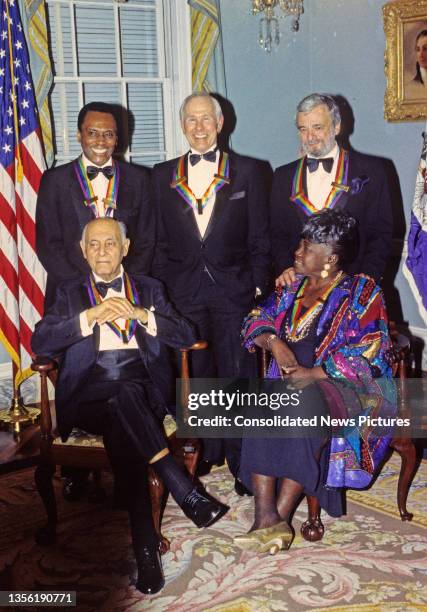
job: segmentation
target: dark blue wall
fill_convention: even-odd
[[[344,96],[352,108],[355,120],[354,129],[349,141],[356,150],[385,157],[393,161],[399,177],[406,220],[408,224],[413,194],[415,177],[421,150],[421,133],[425,127],[424,122],[387,123],[383,116],[383,103],[385,87],[384,64],[385,38],[383,30],[382,12],[383,0],[306,0],[306,13],[302,16],[300,31],[295,34],[291,33],[289,19],[280,19],[282,39],[277,51],[267,54],[257,44],[259,17],[251,14],[249,0],[221,0],[221,10],[228,98],[234,107],[237,118],[236,128],[232,136],[232,145],[236,151],[269,160],[274,167],[290,161],[298,156],[298,142],[294,125],[295,106],[301,98],[314,91],[328,92]],[[424,327],[406,280],[399,271],[395,283],[402,302],[404,318],[413,326]]]

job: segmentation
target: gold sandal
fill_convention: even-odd
[[[271,527],[255,530],[245,534],[239,535],[234,538],[234,543],[242,549],[254,552],[262,553],[269,552],[272,556],[281,550],[287,550],[290,546],[294,536],[293,531],[289,525],[283,521]]]

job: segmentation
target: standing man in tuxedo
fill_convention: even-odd
[[[77,137],[82,149],[81,155],[71,162],[46,171],[42,178],[38,195],[36,213],[36,252],[48,275],[45,302],[48,307],[54,299],[56,285],[59,281],[75,278],[90,271],[83,256],[79,244],[82,229],[91,219],[99,217],[112,217],[124,222],[129,229],[131,248],[123,266],[130,272],[149,273],[153,254],[155,234],[154,224],[155,220],[149,196],[149,178],[145,169],[112,158],[118,141],[117,125],[114,107],[102,102],[90,102],[79,111]]]
[[[344,150],[338,146],[336,139],[341,127],[341,118],[339,109],[333,98],[327,95],[315,93],[306,97],[298,104],[296,119],[303,157],[289,164],[277,168],[274,174],[271,198],[271,228],[273,260],[278,284],[289,284],[295,280],[293,265],[295,251],[298,245],[302,227],[309,216],[325,208],[343,209],[358,221],[360,246],[358,255],[348,272],[367,274],[380,283],[390,251],[392,234],[392,212],[388,184],[383,162],[377,157]]]
[[[77,137],[82,149],[81,155],[71,162],[46,171],[42,177],[37,200],[36,213],[36,252],[47,273],[47,281],[45,297],[45,309],[53,303],[56,287],[59,282],[76,278],[90,271],[79,245],[80,236],[85,225],[93,218],[111,217],[124,222],[129,229],[131,248],[123,264],[128,272],[149,273],[152,260],[155,235],[155,220],[150,199],[149,177],[145,169],[112,158],[118,141],[117,125],[114,107],[102,102],[90,102],[79,111]],[[64,467],[63,475],[68,477],[64,485],[64,497],[70,501],[76,501],[86,493],[88,470]]]
[[[194,333],[189,324],[177,314],[167,301],[161,283],[145,275],[129,275],[123,270],[122,261],[130,248],[124,224],[108,218],[91,220],[82,233],[81,250],[91,272],[86,277],[65,281],[57,287],[55,300],[36,327],[32,339],[32,348],[36,353],[62,357],[56,389],[56,405],[57,423],[62,440],[66,441],[73,427],[78,427],[91,433],[103,435],[105,447],[114,472],[116,486],[122,497],[120,502],[128,508],[134,550],[138,566],[137,588],[142,592],[152,594],[160,590],[164,584],[157,537],[152,520],[151,505],[147,484],[147,467],[149,463],[161,478],[184,513],[199,527],[207,527],[224,515],[228,508],[194,487],[188,473],[177,465],[169,452],[161,423],[171,400],[175,399],[174,379],[166,346],[178,348],[194,343]]]
[[[267,194],[258,161],[218,149],[216,142],[224,121],[220,105],[216,99],[205,93],[195,93],[185,98],[180,111],[181,126],[190,146],[190,151],[181,157],[155,166],[153,172],[153,193],[157,216],[157,240],[153,275],[163,280],[178,311],[195,325],[199,338],[209,341],[211,351],[193,361],[193,375],[197,377],[250,377],[256,375],[255,358],[241,347],[240,332],[243,319],[253,307],[255,296],[263,292],[268,282],[270,261]],[[204,459],[213,462],[220,461],[224,452],[231,471],[236,478],[240,460],[240,440],[208,440],[204,441]],[[240,484],[237,480],[237,489],[241,491]]]

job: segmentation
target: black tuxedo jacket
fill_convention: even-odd
[[[89,379],[91,370],[95,364],[99,345],[99,325],[95,325],[93,334],[83,337],[81,333],[79,317],[80,313],[89,308],[90,304],[85,278],[75,279],[58,284],[55,301],[41,321],[37,323],[31,342],[33,351],[37,354],[52,357],[60,357],[60,366],[55,396],[58,427],[63,439],[66,440],[75,422],[76,407],[79,391]],[[166,346],[177,348],[189,346],[195,342],[195,336],[189,323],[178,315],[167,301],[162,285],[159,281],[143,275],[133,276],[140,301],[144,307],[153,309],[157,327],[157,336],[148,335],[139,324],[135,333],[142,361],[152,381],[166,405],[175,403],[174,376]]]
[[[384,272],[387,258],[390,254],[393,224],[390,197],[387,179],[383,163],[379,158],[350,151],[349,156],[349,171],[348,184],[361,176],[369,179],[359,193],[345,193],[336,204],[334,210],[342,210],[356,218],[359,224],[360,245],[358,257],[348,271],[352,273],[364,273],[379,281]],[[277,168],[274,174],[271,198],[271,228],[273,257],[276,275],[293,264],[295,251],[298,246],[302,227],[308,218],[298,205],[290,200],[293,180],[298,161]],[[358,191],[354,181],[353,191]],[[306,171],[302,171],[305,182]]]
[[[190,300],[197,292],[205,265],[217,284],[232,301],[244,308],[250,307],[257,287],[265,289],[269,275],[270,253],[268,219],[267,190],[257,161],[230,152],[230,182],[217,192],[214,208],[204,238],[200,235],[193,210],[170,184],[174,179],[178,158],[155,166],[152,174],[154,199],[157,217],[157,239],[153,275],[164,281],[172,297],[177,303]]]
[[[91,272],[82,254],[79,244],[83,228],[93,217],[93,211],[83,203],[84,197],[74,169],[74,161],[46,171],[43,175],[38,195],[36,213],[36,252],[48,275],[46,294],[46,306],[53,302],[55,294],[55,286],[61,281],[75,278]],[[155,230],[155,218],[150,198],[150,184],[147,171],[143,168],[116,160],[120,171],[117,208],[113,217],[126,224],[131,243],[129,253],[123,262],[125,269],[131,273],[149,273],[154,250]]]

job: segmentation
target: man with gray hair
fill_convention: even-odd
[[[193,328],[170,306],[160,282],[142,274],[131,276],[124,271],[122,262],[130,247],[130,240],[126,238],[124,225],[111,218],[105,217],[92,220],[85,227],[80,245],[90,271],[87,277],[65,281],[58,286],[55,299],[43,318],[36,326],[32,339],[34,353],[61,358],[56,391],[56,408],[57,424],[63,443],[67,440],[74,426],[102,437],[114,473],[116,489],[120,494],[119,503],[128,510],[134,551],[138,567],[137,590],[152,595],[163,587],[164,581],[159,552],[159,542],[153,525],[147,479],[148,464],[160,476],[185,515],[198,527],[207,527],[221,518],[229,509],[194,485],[188,473],[176,463],[170,454],[162,425],[168,406],[175,401],[175,382],[166,346],[178,348],[194,344]]]
[[[154,188],[153,192],[157,215],[157,237],[153,270],[153,275],[164,281],[177,310],[195,325],[199,338],[209,341],[210,351],[193,359],[193,375],[202,378],[252,377],[256,375],[255,358],[241,347],[240,332],[243,319],[253,307],[256,294],[262,293],[267,286],[270,268],[267,192],[258,161],[218,149],[217,142],[224,120],[220,105],[214,97],[202,92],[190,95],[183,102],[180,113],[182,128],[191,149],[183,156],[155,166],[152,175]],[[240,458],[240,441],[226,440],[211,440],[204,444],[205,459],[213,462],[220,461],[224,452],[231,472],[237,477]],[[237,491],[242,492],[237,481]]]
[[[315,93],[304,98],[297,106],[296,124],[300,138],[302,157],[294,162],[277,168],[274,175],[271,199],[271,227],[272,247],[275,271],[278,276],[277,284],[289,284],[295,280],[293,265],[295,252],[303,225],[309,216],[324,209],[332,208],[344,210],[358,221],[359,235],[359,253],[349,272],[366,274],[380,282],[390,252],[392,232],[392,215],[388,183],[383,162],[380,158],[345,150],[339,146],[336,140],[341,128],[341,117],[339,107],[330,95]]]
[[[114,106],[97,100],[84,105],[77,117],[77,139],[81,146],[81,154],[77,159],[48,170],[43,174],[37,199],[36,214],[36,247],[37,255],[48,274],[44,305],[47,309],[54,300],[56,286],[62,281],[75,278],[90,271],[79,247],[79,239],[84,226],[92,218],[111,217],[125,222],[129,229],[131,247],[124,263],[125,270],[135,273],[149,273],[154,250],[155,222],[150,196],[150,182],[148,173],[144,168],[113,158],[118,142],[117,110]],[[63,488],[64,497],[70,501],[78,501],[87,491],[86,470],[64,467],[63,474],[68,476]]]

